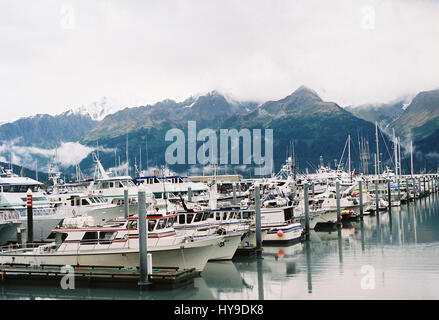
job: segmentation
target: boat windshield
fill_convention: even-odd
[[[29,189],[33,192],[37,192],[39,187],[38,185],[2,185],[1,188],[4,191],[2,192],[19,193],[26,193]]]
[[[123,187],[135,187],[135,183],[134,185],[133,181],[129,180],[124,180],[126,181],[120,181],[120,183],[121,183]]]

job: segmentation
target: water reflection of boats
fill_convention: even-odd
[[[336,231],[315,231],[311,230],[310,235],[310,237],[311,241],[316,242],[329,241],[338,240],[339,237],[337,229]],[[351,227],[353,228],[344,228],[340,229],[342,238],[345,239],[354,238],[355,230],[355,228]]]
[[[303,251],[303,247],[302,243],[298,243],[293,245],[285,246],[264,246],[263,249],[264,257],[275,257],[275,259],[290,258],[295,258],[299,256],[297,255]]]
[[[229,293],[241,292],[246,289],[252,287],[244,281],[234,262],[230,261],[216,261],[214,262],[210,261],[206,266],[202,273],[202,277],[206,283],[207,286],[214,292],[217,299],[226,298],[222,295]]]

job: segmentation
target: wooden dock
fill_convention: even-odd
[[[93,287],[118,288],[143,288],[159,290],[162,289],[172,289],[182,287],[193,284],[195,277],[199,276],[199,272],[194,269],[188,269],[180,270],[177,268],[153,268],[152,272],[148,277],[151,284],[147,286],[139,286],[138,284],[140,277],[139,270],[134,269],[108,268],[110,267],[73,266],[73,273],[58,266],[34,266],[14,264],[15,265],[0,265],[0,285],[5,284],[44,285],[55,285],[59,286],[63,278],[69,275],[74,276],[75,287],[84,287],[88,288]]]

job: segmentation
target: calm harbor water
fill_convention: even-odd
[[[247,258],[223,262],[209,262],[201,277],[196,278],[193,286],[173,290],[157,291],[90,289],[79,288],[72,290],[64,290],[59,287],[50,287],[15,285],[0,286],[0,299],[136,299],[176,299],[180,300],[193,299],[245,300],[249,299],[284,300],[313,299],[439,299],[439,196],[435,194],[400,207],[372,216],[366,216],[363,221],[345,223],[340,231],[312,232],[310,241],[289,246],[277,247],[264,247],[263,259]]]

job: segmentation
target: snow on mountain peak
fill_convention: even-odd
[[[108,114],[114,113],[117,109],[114,105],[110,105],[106,97],[104,97],[99,101],[95,101],[90,104],[85,106],[83,105],[79,107],[72,111],[77,114],[89,115],[93,120],[100,121],[104,119]]]

